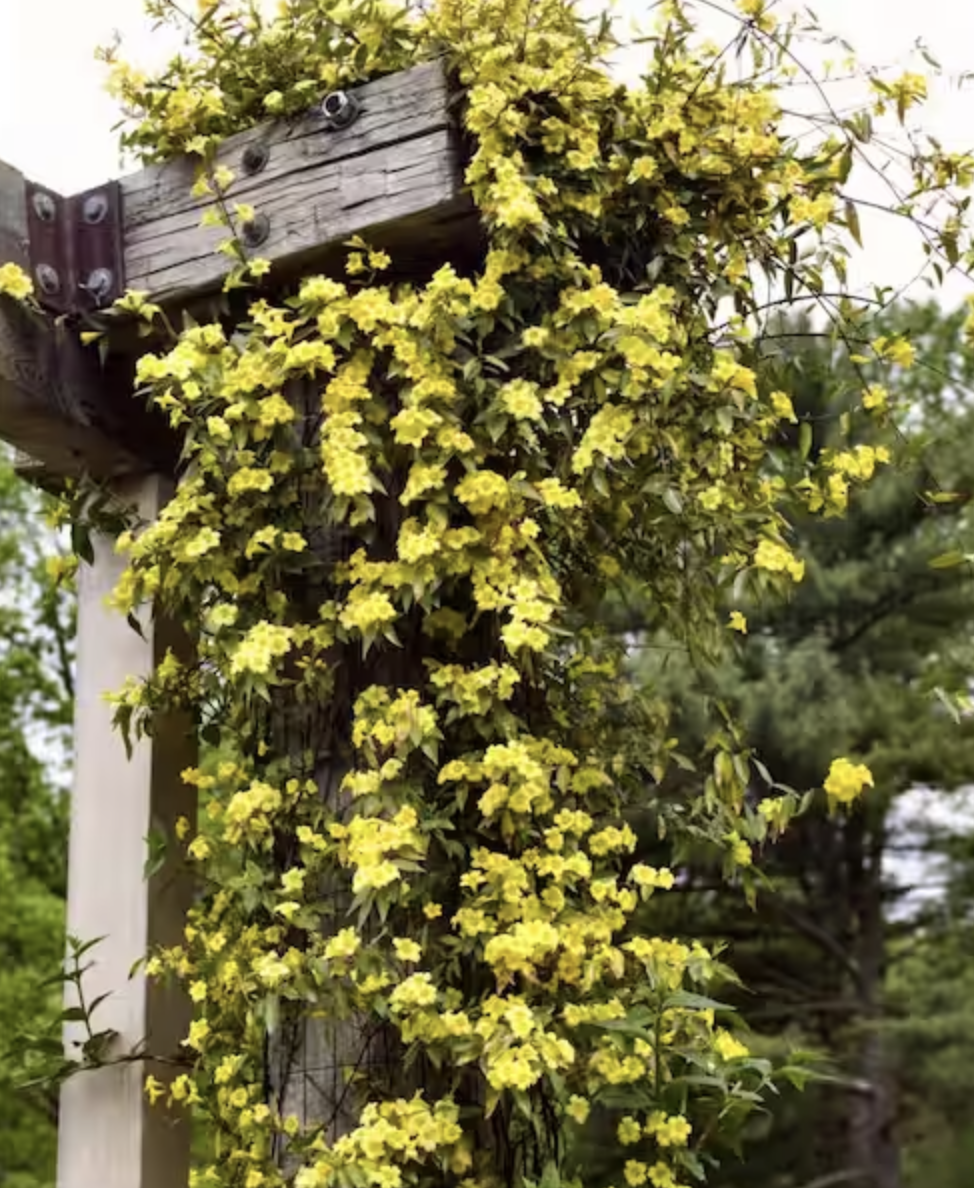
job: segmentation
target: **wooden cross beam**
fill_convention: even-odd
[[[226,140],[215,162],[232,170],[236,179],[227,192],[228,200],[251,205],[266,224],[267,239],[253,246],[253,253],[273,262],[278,270],[292,275],[320,265],[346,238],[367,231],[371,244],[395,251],[398,265],[413,274],[426,262],[440,263],[466,241],[477,241],[475,211],[463,190],[460,161],[442,65],[433,61],[370,83],[344,97],[329,96],[299,120],[271,122]],[[146,170],[121,181],[125,277],[129,288],[149,291],[155,301],[183,303],[197,294],[218,287],[230,265],[216,250],[227,228],[199,226],[206,204],[190,198],[196,166],[184,159]],[[337,108],[344,98],[352,122],[331,129],[323,108],[330,103]]]

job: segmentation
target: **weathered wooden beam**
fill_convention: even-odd
[[[228,139],[218,152],[216,164],[233,170],[236,179],[227,192],[228,201],[251,205],[269,224],[268,238],[252,250],[291,275],[314,265],[354,233],[368,233],[370,242],[407,254],[406,266],[413,269],[421,257],[441,263],[457,245],[470,241],[476,222],[473,207],[464,191],[459,150],[448,101],[448,86],[441,64],[433,61],[370,83],[351,93],[360,113],[349,126],[331,130],[319,104],[301,119],[273,121]],[[216,248],[228,235],[225,227],[201,227],[201,215],[210,203],[191,198],[197,165],[187,157],[149,168],[121,181],[126,287],[148,291],[156,301],[179,304],[202,292],[218,289],[231,264]],[[259,171],[248,175],[244,162],[265,161]]]

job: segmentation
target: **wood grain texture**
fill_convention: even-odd
[[[318,108],[299,120],[272,122],[226,140],[216,160],[237,176],[227,195],[229,202],[245,202],[270,220],[270,235],[253,253],[274,262],[284,273],[295,273],[327,257],[328,251],[355,233],[364,233],[380,247],[413,246],[418,236],[436,244],[440,255],[453,238],[467,233],[474,218],[472,205],[463,190],[461,165],[449,111],[447,85],[441,65],[435,61],[373,82],[353,92],[361,107],[359,117],[347,129],[328,131]],[[126,283],[129,288],[148,291],[156,301],[176,304],[219,287],[230,262],[215,249],[227,236],[226,227],[201,227],[201,216],[210,203],[191,198],[195,166],[190,159],[182,159],[147,169],[122,181]],[[259,142],[269,153],[263,171],[246,177],[241,166],[245,149]]]

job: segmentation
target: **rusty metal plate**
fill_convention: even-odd
[[[84,314],[108,306],[124,292],[125,283],[122,245],[121,188],[115,181],[66,199],[45,187],[29,181],[26,185],[26,198],[30,263],[38,299],[45,308],[60,314]]]
[[[25,196],[26,200],[30,266],[38,299],[46,308],[62,314],[69,311],[73,295],[70,262],[64,235],[65,205],[63,198],[49,189],[27,181]]]
[[[124,291],[122,236],[121,190],[118,182],[111,182],[73,197],[67,203],[68,226],[72,242],[72,270],[75,288],[76,309],[80,311],[103,308],[113,303]]]

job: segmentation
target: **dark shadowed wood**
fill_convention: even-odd
[[[441,64],[433,61],[356,89],[361,114],[348,128],[329,131],[317,106],[303,118],[271,122],[228,139],[218,152],[217,165],[229,167],[237,177],[227,192],[228,201],[248,204],[269,220],[270,237],[253,251],[289,275],[320,262],[335,245],[357,233],[366,233],[374,244],[414,254],[435,253],[440,263],[459,240],[468,239],[476,222],[472,205],[463,190],[461,162],[448,105],[448,89]],[[122,181],[126,283],[129,288],[148,291],[157,302],[178,303],[218,287],[231,265],[216,249],[227,236],[226,227],[202,227],[199,220],[209,203],[190,197],[197,166],[189,157],[149,168]],[[268,157],[263,169],[250,177],[241,164],[247,149],[260,144]]]

